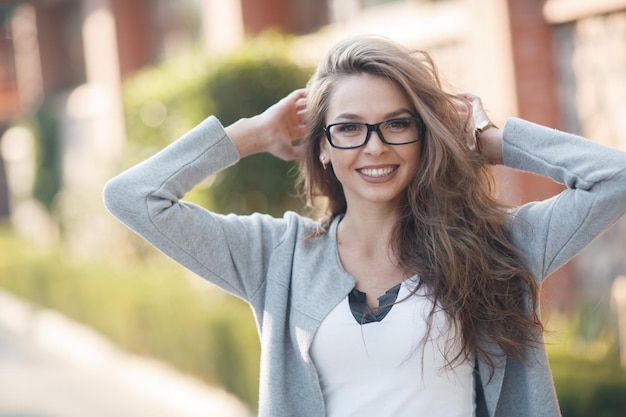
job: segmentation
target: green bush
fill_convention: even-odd
[[[214,111],[214,106],[207,92],[210,79],[217,63],[208,59],[200,50],[194,49],[172,58],[156,66],[143,69],[124,82],[122,93],[125,114],[126,130],[131,151],[142,149],[160,149],[190,129]],[[142,154],[132,155],[141,158]]]
[[[58,124],[54,113],[53,104],[46,100],[34,115],[34,119],[36,128],[32,128],[35,134],[37,140],[36,173],[33,192],[33,196],[44,205],[47,209],[52,210],[55,198],[62,186],[61,176],[59,162],[61,158],[59,154],[60,150]]]
[[[556,389],[562,411],[563,417],[605,417],[622,415],[626,407],[626,372],[615,359],[606,358],[600,361],[596,361],[572,357],[551,357],[550,361],[555,381]]]
[[[50,251],[38,250],[5,231],[0,234],[0,287],[43,307],[56,310],[95,329],[126,350],[166,361],[184,372],[195,375],[209,383],[223,386],[254,408],[257,402],[259,355],[258,336],[252,315],[247,305],[196,277],[191,277],[179,267],[166,259],[151,259],[149,264],[123,264],[119,262],[74,262],[60,249]]]
[[[55,208],[55,199],[62,187],[60,145],[58,119],[56,114],[54,101],[46,98],[32,114],[27,114],[15,121],[12,126],[27,129],[34,139],[34,177],[32,197],[39,202],[52,213]]]
[[[126,166],[134,163],[168,144],[211,114],[216,115],[225,126],[241,118],[258,114],[290,92],[305,85],[310,71],[299,66],[288,58],[289,40],[273,35],[267,35],[250,41],[233,55],[218,59],[210,59],[201,51],[192,51],[172,59],[159,66],[142,71],[125,83],[123,92],[129,143]],[[298,210],[303,205],[295,196],[293,163],[285,162],[266,154],[250,156],[218,175],[209,187],[199,187],[187,198],[220,212],[248,213],[258,211],[280,216],[286,210]]]
[[[215,72],[211,85],[211,97],[216,106],[216,114],[226,126],[242,117],[248,117],[258,114],[295,89],[303,87],[307,80],[307,72],[285,58],[276,54],[265,56],[256,51],[253,55],[246,53],[233,57]],[[215,209],[224,212],[250,213],[256,211],[280,216],[286,209],[299,209],[302,205],[295,196],[295,165],[289,162],[285,162],[267,154],[258,154],[244,159],[224,172],[212,187]]]
[[[558,397],[563,417],[603,417],[623,415],[626,405],[626,370],[620,366],[616,324],[609,311],[607,303],[589,300],[584,300],[579,303],[577,310],[567,318],[556,318],[558,331],[547,335],[548,353]]]

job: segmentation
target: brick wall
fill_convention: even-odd
[[[560,127],[560,120],[555,93],[556,89],[555,78],[553,45],[551,27],[543,17],[543,8],[544,0],[508,0],[511,37],[518,102],[518,108],[520,117],[545,125],[555,127]]]
[[[557,53],[558,61],[559,98],[566,129],[583,135],[603,144],[626,150],[626,10],[614,10],[609,13],[574,15],[575,19],[555,23],[554,29],[558,45]],[[574,276],[580,297],[591,297],[608,302],[610,287],[615,277],[626,274],[626,258],[623,253],[626,242],[626,218],[622,218],[618,223],[595,241],[573,261]]]
[[[298,33],[302,34],[311,32],[329,22],[327,2],[315,0],[241,0],[241,4],[242,16],[246,34],[250,36],[260,34],[263,30],[273,28],[286,33]]]
[[[121,77],[124,78],[141,68],[150,64],[155,61],[157,57],[154,36],[154,30],[151,26],[152,22],[151,16],[152,12],[151,8],[153,4],[148,0],[135,0],[131,1],[123,0],[110,0],[112,11],[115,15],[120,68]]]
[[[544,125],[556,128],[563,128],[558,107],[553,38],[551,25],[544,19],[543,12],[544,0],[508,0],[513,62],[518,111],[518,117]],[[544,284],[543,289],[544,302],[549,309],[560,310],[570,309],[575,298],[576,289],[571,263],[555,272]],[[564,187],[544,177],[527,174],[516,173],[521,202],[537,200],[548,198],[560,192]]]

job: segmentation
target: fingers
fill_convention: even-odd
[[[303,128],[306,123],[307,110],[307,106],[306,89],[300,89],[293,91],[297,98],[295,102],[296,114],[298,120],[298,124]]]
[[[268,146],[266,151],[283,160],[293,160],[301,158],[304,152],[304,147],[297,142],[304,137],[306,133],[307,105],[306,94],[306,89],[298,89],[291,92],[278,102],[269,108],[261,115],[267,128]]]
[[[298,98],[302,97],[306,97],[307,90],[305,89],[307,88],[298,88],[300,89],[296,89],[291,92],[290,95],[294,95]]]
[[[482,101],[480,97],[471,93],[461,93],[456,96],[464,99],[468,101],[471,106],[472,110],[473,117],[475,122],[484,119],[488,119],[487,113],[483,105]]]
[[[306,124],[307,108],[307,103],[306,98],[301,98],[296,101],[296,113],[298,120],[299,125],[303,126]]]
[[[297,89],[291,92],[286,98],[289,102],[295,103],[296,108],[306,107],[306,89],[302,88],[303,89]]]
[[[269,108],[267,112],[273,115],[273,117],[282,118],[282,123],[286,123],[286,125],[291,131],[294,124],[298,128],[306,123],[306,108],[307,104],[306,95],[306,89],[296,89],[290,93],[274,105]]]
[[[471,104],[474,110],[475,111],[476,111],[483,108],[482,102],[480,98],[480,97],[470,93],[462,93],[457,95],[457,96],[466,100]]]
[[[294,160],[302,158],[305,150],[300,141],[306,134],[307,112],[306,88],[295,90],[286,97],[290,107],[288,121],[284,126],[288,132],[284,138],[280,150],[274,154],[283,160]]]
[[[461,93],[456,96],[458,96],[467,100],[471,102],[472,103],[477,102],[481,102],[481,99],[477,96],[471,93],[468,93],[464,92],[466,93]]]

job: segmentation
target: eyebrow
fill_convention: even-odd
[[[412,112],[404,108],[400,109],[396,110],[386,114],[383,119],[385,120],[397,117],[403,115],[407,114],[412,116]],[[346,112],[340,114],[335,117],[335,121],[342,119],[354,121],[356,120],[358,121],[362,120],[362,117],[358,115],[353,113]]]

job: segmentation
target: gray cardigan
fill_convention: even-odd
[[[111,180],[104,189],[105,204],[113,215],[164,253],[195,273],[249,303],[254,313],[262,342],[259,413],[260,417],[324,417],[325,407],[317,373],[309,352],[316,331],[329,312],[349,294],[355,280],[341,267],[336,244],[337,218],[328,233],[313,241],[302,241],[316,224],[311,220],[289,211],[280,219],[257,213],[249,216],[215,214],[180,199],[205,178],[237,162],[240,155],[217,119],[210,117],[181,138],[154,156]],[[579,137],[511,118],[504,128],[503,158],[506,166],[547,176],[568,187],[554,198],[523,205],[516,210],[508,229],[511,240],[525,255],[534,276],[540,281],[569,260],[595,237],[626,212],[626,154]],[[478,363],[480,375],[477,379],[477,416],[560,416],[545,348],[528,350],[526,365],[494,355],[497,368],[492,378],[484,364]]]

